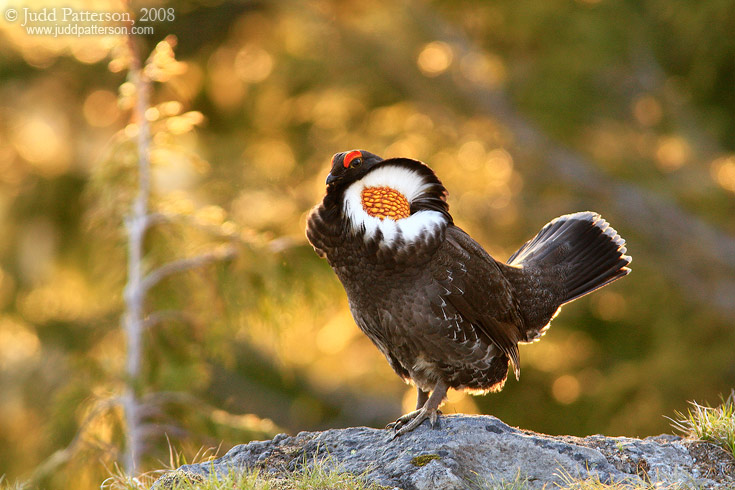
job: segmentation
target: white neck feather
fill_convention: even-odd
[[[356,235],[363,233],[365,241],[373,240],[379,229],[382,235],[381,245],[392,246],[402,237],[404,244],[410,244],[441,231],[445,228],[448,222],[446,218],[442,213],[431,210],[421,210],[403,219],[395,220],[388,218],[382,219],[368,214],[362,206],[362,190],[368,187],[389,187],[401,193],[408,200],[409,204],[423,193],[431,184],[419,173],[401,166],[393,165],[384,165],[370,172],[366,176],[350,185],[346,190],[344,196],[344,214],[350,225],[351,231]]]

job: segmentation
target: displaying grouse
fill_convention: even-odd
[[[389,425],[399,435],[412,430],[428,418],[433,426],[449,388],[480,394],[502,389],[511,362],[517,379],[520,372],[518,343],[532,342],[542,336],[561,306],[628,274],[631,258],[626,255],[625,241],[595,212],[580,212],[555,218],[504,263],[493,259],[480,245],[454,223],[448,209],[446,189],[430,168],[419,161],[405,158],[384,159],[367,151],[354,150],[334,155],[324,200],[309,213],[306,235],[317,253],[328,260],[344,287],[355,322],[385,356],[398,375],[418,388],[417,409]]]

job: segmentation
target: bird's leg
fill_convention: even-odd
[[[425,402],[420,408],[401,417],[387,427],[395,430],[393,438],[413,430],[421,424],[424,420],[429,419],[433,428],[435,426],[438,416],[438,408],[441,404],[446,396],[448,387],[443,381],[439,380],[435,386],[431,394]],[[422,397],[422,392],[419,390],[419,402]],[[423,392],[423,398],[427,394]]]
[[[429,391],[423,391],[421,388],[417,387],[417,401],[416,410],[417,410],[421,409],[428,399],[429,395]]]
[[[425,405],[429,397],[429,391],[425,391],[417,386],[417,401],[416,410],[400,417],[400,418],[386,426],[386,429],[390,429],[404,424]]]

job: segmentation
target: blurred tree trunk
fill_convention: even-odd
[[[143,255],[144,240],[150,219],[148,208],[150,193],[150,160],[149,156],[151,139],[150,125],[145,116],[149,103],[150,80],[144,74],[141,58],[132,35],[129,39],[132,63],[129,76],[136,88],[137,99],[135,105],[134,116],[138,129],[137,145],[138,159],[138,185],[137,194],[132,204],[130,213],[124,221],[128,240],[128,278],[124,293],[125,311],[123,317],[123,326],[127,342],[126,357],[125,387],[122,401],[125,413],[126,445],[124,468],[127,474],[133,475],[139,466],[142,440],[140,411],[141,407],[138,391],[140,383],[140,369],[142,357],[143,305],[145,294],[143,287]]]

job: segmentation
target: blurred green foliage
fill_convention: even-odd
[[[628,240],[633,275],[567,307],[541,342],[521,348],[522,381],[510,381],[502,393],[475,398],[452,393],[444,412],[493,413],[512,425],[555,434],[649,435],[671,430],[664,416],[685,409],[687,400],[712,401],[735,386],[735,259],[728,257],[735,236],[735,43],[731,0],[614,2],[610,0],[373,2],[341,1],[224,2],[209,0],[132,5],[175,9],[175,21],[154,23],[155,34],[137,39],[148,53],[168,34],[176,35],[178,64],[169,80],[155,85],[149,118],[154,132],[152,208],[176,219],[153,228],[146,241],[148,270],[176,258],[193,256],[223,242],[238,244],[238,257],[167,278],[150,293],[145,307],[155,318],[145,336],[144,398],[150,402],[146,467],[155,468],[168,456],[168,443],[192,456],[202,447],[222,447],[287,431],[388,423],[413,404],[413,390],[403,385],[349,317],[345,295],[328,265],[314,254],[302,235],[307,211],[320,200],[331,154],[351,148],[421,159],[433,167],[450,191],[450,208],[457,222],[499,258],[506,258],[547,221],[560,214],[587,209],[598,211]],[[124,38],[31,36],[19,24],[0,20],[0,28],[0,385],[0,472],[15,480],[36,473],[43,488],[96,488],[119,458],[124,426],[114,400],[123,384],[124,338],[120,328],[127,260],[122,222],[135,191],[136,154],[130,85],[125,83]],[[690,233],[666,233],[669,225],[656,219],[665,211],[698,224]],[[101,1],[72,6],[100,11],[123,11],[121,3]],[[24,3],[33,11],[54,5],[40,0]]]

